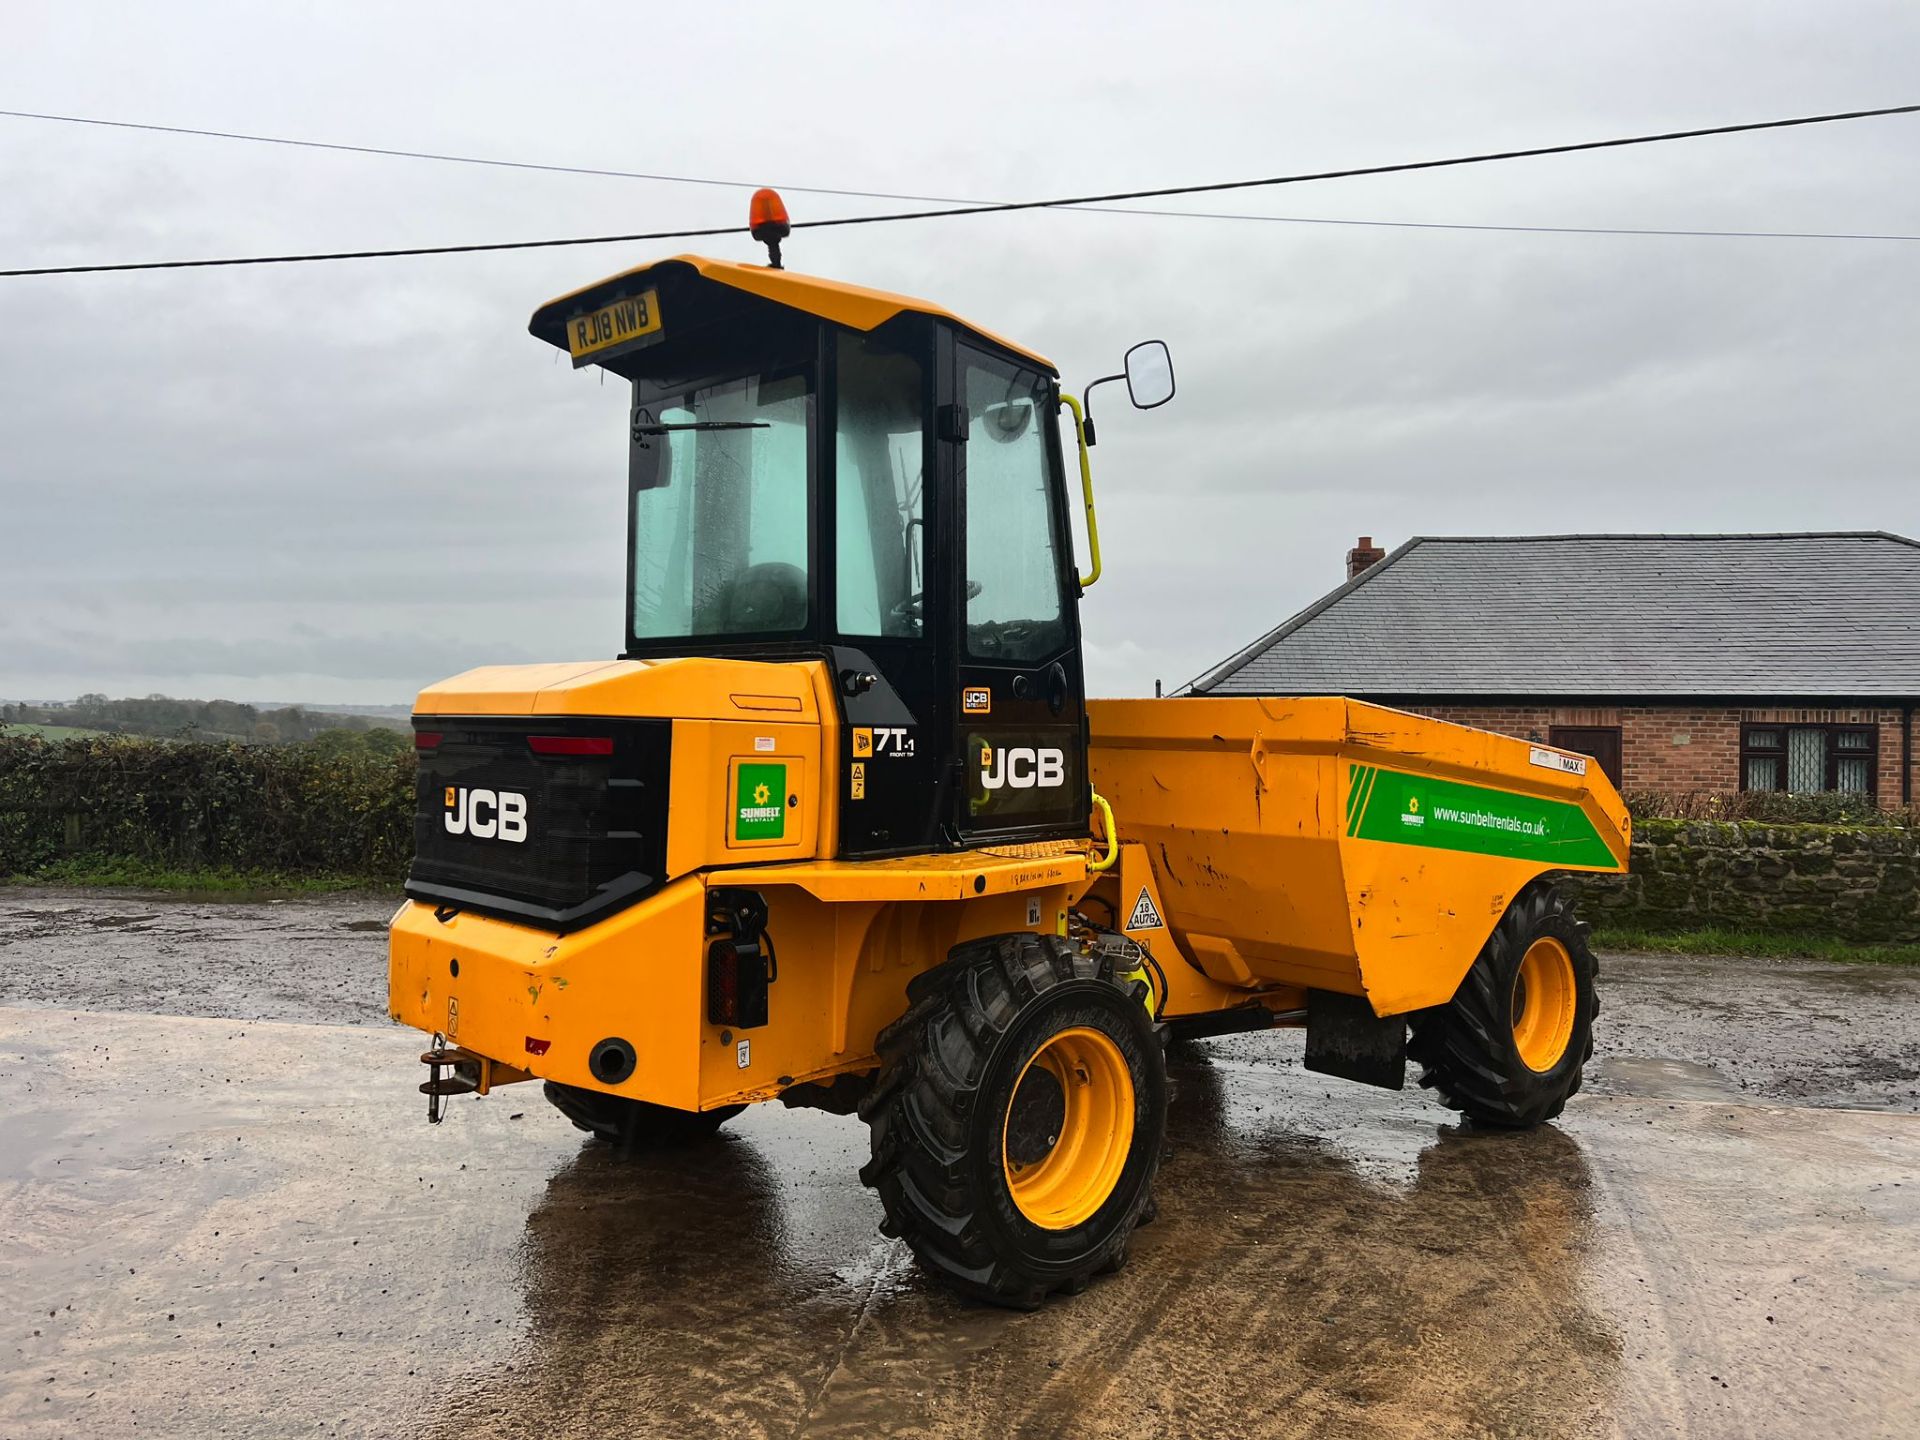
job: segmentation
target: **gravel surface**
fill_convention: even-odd
[[[284,900],[190,898],[100,890],[0,888],[0,1003],[249,1020],[360,1024],[386,1020],[385,926],[398,900],[390,894],[357,894]],[[1595,1093],[1751,1096],[1797,1103],[1920,1111],[1920,969],[1882,965],[1687,956],[1602,954],[1602,1013],[1586,1086]],[[1297,1031],[1211,1041],[1212,1052],[1255,1066],[1297,1065],[1302,1042]]]
[[[347,894],[280,900],[169,895],[93,889],[0,887],[0,1004],[33,1004],[78,1009],[311,1023],[360,1024],[386,1021],[386,928],[399,899],[389,894]]]

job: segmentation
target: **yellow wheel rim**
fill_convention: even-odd
[[[1516,1047],[1524,1064],[1537,1073],[1549,1072],[1564,1056],[1572,1035],[1577,1005],[1577,988],[1573,965],[1567,948],[1557,939],[1541,938],[1532,944],[1523,957],[1515,978],[1510,1018]]]
[[[1073,1028],[1050,1037],[1026,1064],[1014,1088],[1003,1124],[1003,1165],[1010,1193],[1022,1215],[1038,1227],[1065,1230],[1089,1219],[1114,1191],[1129,1154],[1134,1130],[1135,1090],[1126,1059],[1112,1038],[1092,1028]]]

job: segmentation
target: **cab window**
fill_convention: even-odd
[[[1055,486],[1047,437],[1047,408],[1052,402],[1051,379],[1035,370],[964,348],[959,351],[961,385],[968,429],[965,462],[966,635],[968,652],[976,659],[1031,663],[1059,652],[1066,643],[1060,562],[1053,515]]]
[[[914,638],[923,634],[924,532],[923,513],[925,446],[923,369],[915,358],[866,336],[842,333],[836,343],[835,489],[836,493],[836,624],[841,635]]]
[[[812,387],[806,373],[786,370],[691,384],[647,381],[637,383],[632,420],[631,636],[646,640],[793,633],[808,624],[809,462],[814,410]]]

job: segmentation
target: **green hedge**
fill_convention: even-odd
[[[1818,793],[1691,791],[1629,791],[1623,797],[1635,819],[1749,821],[1783,824],[1920,827],[1920,807],[1882,809],[1868,795],[1836,792]]]
[[[48,742],[32,736],[0,735],[0,876],[30,874],[58,862],[89,858],[133,860],[188,870],[206,868],[401,879],[412,856],[413,754],[385,755],[320,747],[174,742],[115,737]]]

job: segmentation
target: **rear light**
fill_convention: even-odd
[[[439,746],[443,737],[441,732],[415,732],[414,743],[417,750],[433,750]]]
[[[769,988],[777,979],[777,966],[771,937],[766,930],[768,914],[765,898],[751,890],[718,889],[710,891],[706,929],[711,938],[707,959],[707,1015],[710,1024],[745,1029],[762,1027],[769,1022]]]
[[[707,1012],[709,1024],[745,1029],[764,1027],[769,1021],[769,986],[778,977],[770,957],[761,951],[758,941],[721,938],[709,943]]]
[[[613,741],[611,737],[556,736],[529,736],[528,745],[535,754],[554,756],[610,756],[613,752]]]

